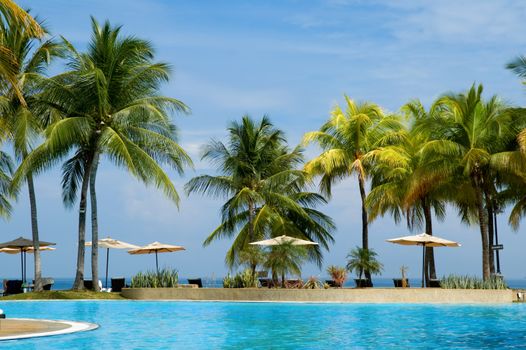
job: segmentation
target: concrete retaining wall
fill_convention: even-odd
[[[424,289],[392,289],[373,288],[365,289],[338,289],[316,290],[288,289],[266,289],[262,288],[236,289],[210,288],[191,289],[185,288],[159,288],[155,289],[145,288],[134,289],[126,288],[121,292],[125,298],[141,300],[174,300],[199,301],[284,302],[339,303],[444,303],[448,304],[461,303],[510,303],[514,301],[515,293],[511,290],[467,290],[434,288]]]

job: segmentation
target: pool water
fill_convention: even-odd
[[[410,348],[433,349],[447,348],[466,349],[526,347],[526,304],[479,306],[470,305],[360,304],[230,303],[127,301],[49,301],[45,302],[2,302],[0,306],[10,318],[21,317],[74,320],[98,323],[101,327],[94,331],[58,336],[0,342],[0,348],[11,349],[156,349],[277,349]]]

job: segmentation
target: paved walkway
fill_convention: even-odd
[[[0,337],[13,336],[25,335],[33,333],[53,332],[66,329],[71,327],[71,325],[66,323],[36,320],[29,320],[7,319],[0,319]]]
[[[96,329],[98,325],[88,323],[65,321],[42,320],[32,319],[11,319],[0,319],[0,340],[8,340],[55,335],[71,333]]]

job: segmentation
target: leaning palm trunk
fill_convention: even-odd
[[[33,178],[30,173],[27,177],[27,181],[29,196],[30,203],[31,219],[32,237],[34,249],[34,291],[42,291],[41,270],[41,260],[39,242],[38,222],[37,215],[36,198],[34,186]]]
[[[99,159],[99,154],[97,151],[94,156],[93,164],[92,165],[89,183],[90,183],[90,195],[91,213],[92,235],[91,260],[93,286],[95,291],[99,291],[99,287],[98,282],[99,278],[98,273],[98,222],[97,211],[96,186],[96,176],[98,167]]]
[[[368,216],[366,206],[366,202],[365,183],[364,179],[361,173],[359,173],[358,176],[359,188],[361,197],[362,211],[362,249],[369,249],[368,244]],[[371,281],[371,275],[369,270],[365,270],[364,272],[366,280]]]
[[[425,278],[426,286],[429,286],[429,279],[436,279],[436,271],[434,257],[434,251],[432,247],[426,247],[424,264]],[[432,219],[431,208],[426,198],[425,197],[422,201],[424,211],[425,223],[425,232],[430,235],[434,234],[433,233],[432,224]]]
[[[90,171],[93,160],[93,156],[91,156],[87,159],[84,173],[82,178],[82,182],[80,198],[79,211],[78,242],[77,265],[76,275],[72,289],[75,290],[84,290],[84,270],[85,248],[85,239],[86,217],[87,195],[90,175]]]
[[[473,180],[476,194],[476,202],[478,214],[479,224],[481,236],[482,250],[482,274],[484,281],[490,277],[489,254],[489,249],[488,232],[486,212],[484,209],[483,201],[483,197],[482,190],[480,186],[480,182],[476,175],[475,175]]]

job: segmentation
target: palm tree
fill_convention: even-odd
[[[44,28],[27,12],[22,9],[13,0],[0,0],[0,26],[4,29],[11,26],[16,23],[18,28],[27,36],[31,38],[42,38],[46,33]],[[17,76],[19,74],[20,66],[13,48],[7,45],[0,38],[0,78],[11,85],[11,88],[18,98],[21,104],[25,106],[25,99],[19,87]],[[1,30],[0,37],[7,33]]]
[[[131,36],[123,37],[120,33],[120,27],[112,27],[107,21],[102,27],[92,18],[92,36],[87,53],[78,53],[67,40],[69,64],[70,70],[51,79],[39,98],[43,107],[63,117],[46,128],[46,141],[30,154],[15,177],[28,172],[40,172],[74,151],[74,155],[63,164],[63,197],[66,205],[70,206],[76,201],[76,193],[80,191],[77,268],[73,289],[83,289],[87,192],[90,187],[92,216],[92,264],[93,280],[98,280],[98,246],[97,205],[95,189],[95,181],[99,158],[105,154],[118,166],[123,167],[145,184],[152,184],[161,189],[174,203],[179,204],[179,196],[172,182],[160,165],[167,164],[182,173],[185,166],[192,164],[190,158],[177,143],[175,127],[168,115],[169,110],[188,111],[187,107],[179,100],[158,95],[160,83],[168,80],[170,69],[165,63],[153,63],[154,51],[149,42]]]
[[[352,273],[354,270],[357,274],[360,281],[365,271],[368,271],[372,274],[378,274],[382,272],[383,266],[377,259],[377,253],[372,249],[367,249],[356,247],[347,255],[348,261],[346,267],[348,271]]]
[[[371,191],[367,197],[367,207],[369,208],[371,221],[390,212],[397,224],[405,216],[407,227],[412,230],[423,225],[427,234],[433,235],[432,209],[439,220],[443,220],[445,216],[445,202],[449,199],[448,195],[453,191],[447,177],[436,171],[432,164],[427,164],[423,161],[426,157],[423,153],[423,147],[429,138],[424,130],[416,130],[418,125],[440,112],[439,106],[435,103],[427,112],[420,101],[416,100],[403,105],[402,110],[410,120],[410,129],[404,142],[398,145],[382,147],[374,151],[374,165],[372,173]],[[431,279],[436,279],[436,273],[433,248],[427,247],[426,251],[424,271],[426,283]]]
[[[271,247],[267,255],[267,259],[264,265],[266,268],[271,269],[274,285],[277,285],[278,276],[281,276],[282,289],[286,287],[286,275],[291,273],[298,276],[301,276],[301,265],[308,257],[308,249],[303,246],[296,246],[289,242],[277,245]]]
[[[443,109],[441,113],[435,115],[419,126],[430,134],[430,140],[423,148],[434,169],[449,177],[469,190],[464,193],[457,193],[457,205],[464,206],[463,213],[474,210],[481,234],[483,278],[488,279],[491,273],[490,262],[490,242],[488,230],[488,213],[485,207],[485,198],[492,171],[502,171],[514,166],[515,152],[507,152],[507,147],[517,134],[512,125],[512,120],[506,110],[506,105],[495,96],[487,101],[482,101],[482,84],[477,87],[473,86],[466,94],[449,94],[442,97],[439,103]]]
[[[43,73],[53,58],[61,55],[62,51],[61,46],[51,40],[42,41],[35,38],[32,33],[26,30],[19,21],[12,17],[6,16],[4,21],[0,21],[0,45],[10,51],[12,60],[16,67],[14,74],[11,79],[12,84],[5,83],[0,85],[1,105],[1,115],[7,136],[14,146],[15,155],[22,160],[26,158],[45,125],[46,121],[33,111],[35,96],[41,92],[40,82],[44,79]],[[34,252],[35,276],[34,291],[42,290],[41,279],[41,263],[39,247],[39,237],[37,213],[36,198],[33,175],[29,172],[26,177],[30,204],[31,222],[33,244],[35,248]]]
[[[222,209],[222,222],[209,236],[204,243],[205,247],[216,239],[236,237],[226,256],[226,262],[231,267],[239,263],[239,255],[249,247],[248,243],[259,239],[287,234],[287,235],[319,242],[321,247],[328,249],[328,243],[333,241],[330,231],[335,229],[331,219],[315,209],[316,205],[325,203],[325,199],[320,195],[306,191],[307,180],[304,172],[294,168],[302,162],[302,154],[300,149],[288,150],[283,133],[272,125],[268,118],[264,116],[258,124],[248,116],[243,116],[241,123],[233,122],[229,128],[229,140],[227,144],[213,140],[203,151],[203,159],[208,159],[215,165],[220,175],[201,175],[193,178],[185,186],[187,193],[201,193],[216,197],[228,198]],[[320,247],[309,250],[310,258],[321,264],[322,258]],[[253,261],[251,268],[255,272],[256,265]]]
[[[357,103],[345,95],[346,105],[346,111],[342,111],[340,107],[336,107],[331,114],[331,118],[317,131],[307,133],[304,137],[304,145],[315,142],[322,148],[323,152],[316,158],[308,162],[305,166],[305,171],[314,176],[321,175],[320,187],[323,193],[330,196],[332,185],[346,177],[357,175],[361,199],[362,229],[362,249],[368,249],[368,215],[366,205],[366,182],[373,151],[379,147],[397,143],[403,140],[405,132],[399,117],[390,115],[386,116],[378,105],[371,103]],[[371,280],[370,272],[365,270],[366,279]]]

